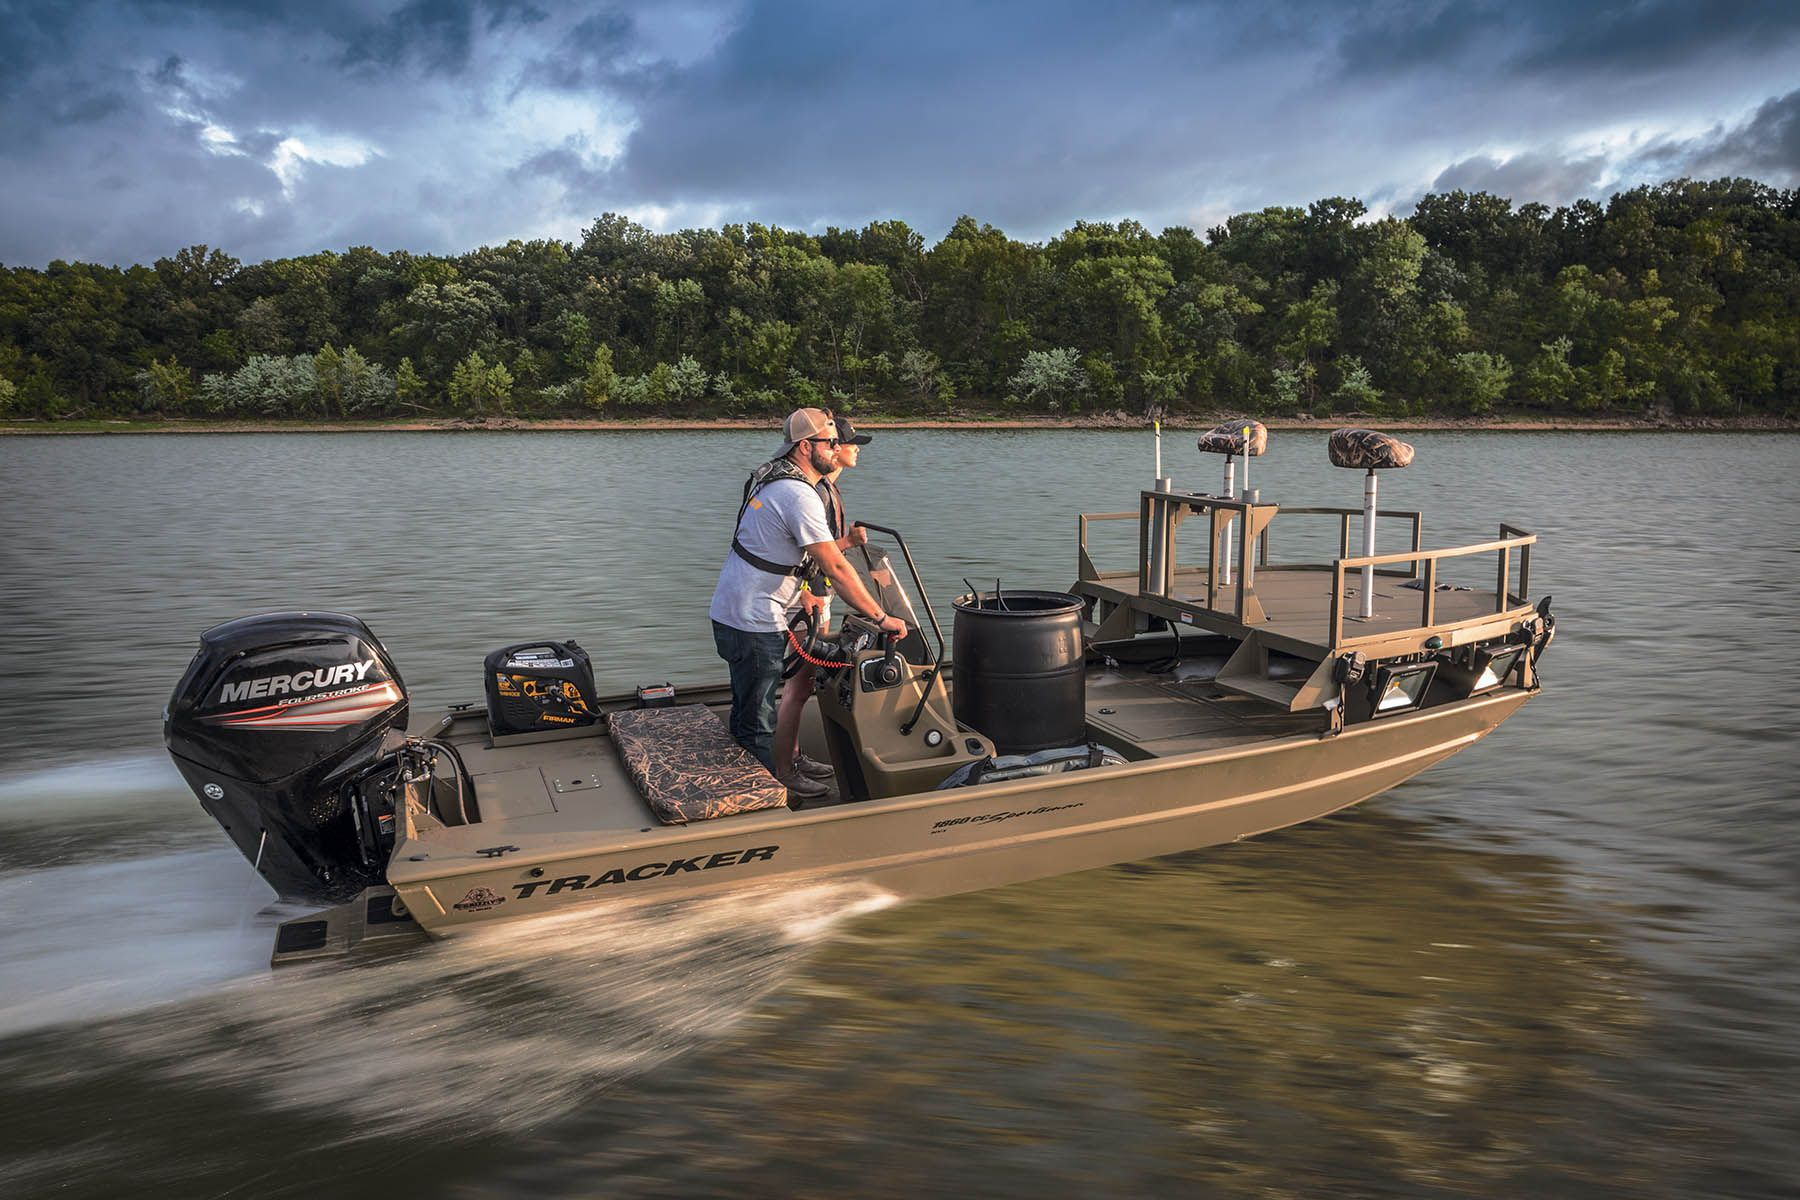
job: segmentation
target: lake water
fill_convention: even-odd
[[[1487,741],[1356,811],[1239,845],[919,904],[847,887],[761,893],[627,920],[534,923],[370,966],[265,967],[280,909],[178,779],[160,745],[159,713],[204,627],[260,609],[330,606],[365,617],[397,658],[417,706],[478,698],[481,656],[510,641],[572,636],[592,651],[603,688],[721,678],[705,614],[741,479],[775,438],[741,433],[394,434],[0,438],[0,1195],[26,1196],[1062,1196],[1066,1195],[1792,1197],[1800,1187],[1800,788],[1799,437],[1417,433],[1415,467],[1382,476],[1384,506],[1424,509],[1429,545],[1489,539],[1502,519],[1538,533],[1533,591],[1553,593],[1560,624],[1542,695]],[[905,530],[943,617],[962,580],[1061,588],[1075,576],[1075,513],[1128,510],[1152,469],[1149,435],[1132,432],[880,432],[844,485],[850,514]],[[1320,433],[1278,432],[1252,482],[1287,504],[1360,504],[1361,476],[1328,466]],[[1164,443],[1177,483],[1211,489],[1219,471],[1181,434]],[[1115,526],[1100,550],[1122,566],[1131,548]]]

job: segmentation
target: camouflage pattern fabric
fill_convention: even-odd
[[[610,714],[609,730],[625,768],[652,811],[665,824],[680,824],[787,805],[787,791],[756,759],[733,740],[719,717],[702,704],[664,708],[623,710]]]
[[[1231,455],[1260,456],[1266,452],[1268,441],[1268,429],[1259,422],[1245,419],[1221,423],[1200,437],[1197,448],[1202,452]],[[1249,430],[1248,440],[1244,432],[1247,426]]]
[[[1356,469],[1389,469],[1406,467],[1414,460],[1414,447],[1388,434],[1361,428],[1336,429],[1330,436],[1328,447],[1330,461],[1335,466]]]
[[[758,466],[746,480],[743,490],[743,497],[745,502],[766,484],[779,479],[785,479],[806,482],[806,477],[792,460],[784,455],[764,462]]]

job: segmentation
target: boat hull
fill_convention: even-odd
[[[1510,688],[1490,695],[1354,726],[1335,736],[1294,736],[1229,750],[1155,759],[1064,774],[796,812],[777,810],[654,830],[609,847],[561,851],[552,839],[497,858],[390,865],[389,881],[412,916],[429,933],[443,935],[492,922],[606,906],[654,904],[770,881],[856,880],[906,900],[966,892],[1227,843],[1320,817],[1384,792],[1487,735],[1536,693]]]

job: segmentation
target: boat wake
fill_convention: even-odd
[[[0,821],[9,824],[69,820],[115,813],[140,811],[147,803],[187,809],[196,808],[191,795],[166,753],[159,752],[69,762],[0,774]]]
[[[266,967],[268,949],[279,921],[296,914],[270,906],[271,892],[234,851],[222,848],[19,871],[0,877],[0,1038],[49,1025],[107,1019],[186,997]]]
[[[56,870],[0,880],[1,960],[34,963],[33,972],[8,971],[0,1006],[0,1064],[31,1093],[105,1092],[149,1106],[174,1093],[224,1107],[250,1121],[329,1120],[326,1143],[346,1144],[407,1131],[476,1136],[535,1126],[593,1101],[596,1093],[731,1033],[843,920],[892,904],[892,897],[860,884],[789,885],[634,912],[582,912],[490,927],[359,962],[320,963],[272,971],[264,965],[275,923],[291,914],[239,902],[235,920],[210,915],[233,906],[208,887],[229,867],[243,886],[262,886],[228,850],[68,869],[83,876],[61,891],[76,905],[37,934],[17,929],[30,890],[57,886]],[[99,941],[76,935],[87,924],[109,930]]]
[[[326,965],[276,972],[217,999],[212,1019],[231,1030],[222,1040],[214,1023],[198,1045],[169,1056],[177,1071],[218,1081],[252,1058],[257,1082],[278,1103],[299,1108],[336,1104],[361,1117],[441,1132],[459,1126],[486,1131],[526,1127],[575,1108],[610,1082],[636,1075],[729,1032],[786,978],[802,956],[845,919],[887,906],[893,898],[864,885],[771,888],[633,913],[578,913],[480,929],[395,959],[348,969]]]

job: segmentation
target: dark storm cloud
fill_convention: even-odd
[[[1557,205],[1627,187],[1679,177],[1702,178],[1748,176],[1776,186],[1800,186],[1800,90],[1764,102],[1747,120],[1732,126],[1719,125],[1695,137],[1657,139],[1615,159],[1599,154],[1567,154],[1548,149],[1529,150],[1504,159],[1488,155],[1473,156],[1448,166],[1430,183],[1429,192],[1482,191],[1524,202],[1532,200]]]
[[[1023,237],[1048,237],[1080,218],[1208,225],[1237,210],[1353,194],[1396,212],[1428,188],[1482,189],[1554,203],[1667,174],[1754,174],[1776,183],[1794,180],[1800,125],[1800,5],[1729,0],[1703,8],[1666,0],[1588,5],[1402,0],[1359,6],[1303,0],[1247,5],[1206,2],[849,4],[822,0],[598,0],[570,5],[496,0],[78,0],[59,5],[0,2],[0,171],[31,184],[0,189],[0,261],[149,259],[201,240],[249,259],[351,244],[450,252],[512,237],[575,236],[602,211],[625,211],[659,228],[747,219],[812,228],[900,216],[934,239],[965,211]]]
[[[1335,44],[1345,70],[1354,73],[1392,70],[1405,67],[1428,68],[1464,58],[1479,47],[1493,48],[1493,38],[1508,31],[1511,21],[1533,22],[1530,5],[1502,6],[1483,3],[1402,3],[1361,14],[1340,9],[1317,14],[1329,25],[1344,22]]]
[[[632,69],[631,57],[637,51],[635,23],[629,15],[619,11],[605,11],[585,18],[576,23],[567,36],[554,45],[527,70],[526,75],[539,82],[570,91],[630,81],[639,73]],[[645,82],[640,78],[634,81],[639,88]]]
[[[1568,158],[1549,151],[1529,151],[1505,160],[1486,155],[1470,157],[1447,168],[1432,181],[1430,192],[1486,192],[1518,200],[1560,204],[1584,195],[1592,195],[1604,182],[1610,169],[1607,159],[1599,154]]]
[[[1633,0],[1623,3],[1577,5],[1551,0],[1406,0],[1354,10],[1341,5],[1300,5],[1293,11],[1314,16],[1324,30],[1336,28],[1335,43],[1345,69],[1355,74],[1411,68],[1432,71],[1455,61],[1498,73],[1553,74],[1568,71],[1637,71],[1689,64],[1716,51],[1754,49],[1793,40],[1800,31],[1800,6],[1789,0],[1720,0],[1702,5],[1688,0]]]
[[[1338,192],[1415,197],[1424,186],[1484,186],[1558,203],[1629,175],[1629,151],[1595,146],[1595,129],[1647,120],[1652,130],[1674,110],[1736,109],[1734,65],[1794,56],[1800,37],[1800,5],[1730,1],[1721,7],[1665,2],[1572,6],[1565,3],[1465,3],[1443,0],[1358,7],[1312,2],[1256,6],[1126,4],[1099,20],[1089,6],[1040,5],[1018,8],[936,6],[869,13],[811,4],[757,4],[707,61],[639,96],[640,122],[610,180],[655,203],[738,202],[768,218],[816,224],[900,210],[939,230],[957,213],[970,210],[1014,230],[1041,235],[1079,215],[1185,219],[1206,208],[1298,202]],[[527,165],[594,191],[604,181],[553,154]],[[1503,154],[1483,147],[1524,141],[1542,148]],[[1671,79],[1668,67],[1704,67]]]
[[[459,74],[468,68],[473,41],[479,32],[493,33],[510,25],[530,25],[542,21],[546,15],[534,5],[503,0],[413,0],[380,19],[349,31],[341,63],[348,67],[394,68],[415,65],[430,73]]]
[[[1792,41],[1800,30],[1800,6],[1789,0],[1710,0],[1705,4],[1686,0],[1639,0],[1595,7],[1553,6],[1546,9],[1546,35],[1538,38],[1539,46],[1521,61],[1527,67],[1558,69],[1600,67],[1616,70],[1679,67],[1718,50],[1757,48]]]
[[[511,169],[512,177],[522,179],[536,178],[551,181],[572,192],[579,194],[597,193],[605,190],[612,185],[612,173],[604,167],[592,167],[578,149],[571,145],[564,144],[529,156]]]
[[[1640,173],[1701,176],[1746,175],[1771,183],[1800,184],[1800,89],[1763,103],[1749,119],[1736,127],[1715,129],[1692,139],[1662,140],[1647,146],[1635,157]]]
[[[618,176],[627,188],[659,203],[738,201],[772,219],[812,223],[905,211],[941,229],[965,209],[1011,225],[1039,225],[1064,213],[1117,212],[1148,185],[1157,189],[1207,169],[1211,152],[1232,142],[1218,132],[1230,119],[1211,89],[1241,68],[1212,62],[1219,43],[1236,39],[1236,22],[1190,8],[1129,3],[1103,19],[1088,5],[1052,4],[1010,9],[950,4],[864,10],[832,5],[764,4],[752,8],[714,55],[647,91]]]
[[[0,26],[5,32],[0,38],[0,104],[16,95],[39,64],[63,62],[70,57],[85,4],[77,2],[66,5],[48,5],[0,3]]]
[[[72,88],[54,98],[49,107],[41,112],[41,118],[57,126],[76,126],[100,122],[123,111],[128,102],[121,92],[109,88],[82,85]]]

